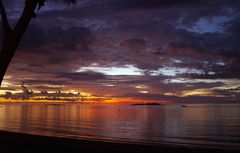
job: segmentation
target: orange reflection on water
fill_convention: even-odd
[[[52,136],[60,136],[72,138],[81,138],[102,139],[122,141],[126,141],[163,142],[174,142],[183,144],[185,143],[192,144],[194,143],[199,144],[203,143],[210,144],[214,136],[214,140],[219,140],[220,144],[234,138],[228,138],[225,136],[232,135],[236,136],[239,135],[238,128],[240,125],[239,119],[240,115],[239,109],[239,105],[208,105],[204,104],[200,105],[194,104],[187,104],[188,107],[181,107],[181,105],[174,104],[153,106],[138,106],[127,104],[69,104],[65,103],[59,104],[45,104],[41,103],[35,104],[30,103],[26,104],[9,104],[0,104],[0,130],[5,130],[19,132]],[[232,141],[231,145],[239,145],[239,141]]]

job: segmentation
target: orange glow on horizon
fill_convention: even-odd
[[[141,99],[125,98],[108,98],[110,99],[105,98],[101,100],[96,100],[96,98],[90,97],[86,99],[88,100],[82,101],[79,99],[60,99],[56,100],[42,99],[12,99],[0,98],[0,103],[23,103],[27,102],[32,103],[67,103],[71,102],[80,103],[101,103],[106,104],[129,103],[148,103],[155,102],[165,104],[163,103],[167,103],[170,101],[158,100],[145,100]]]
[[[162,103],[167,103],[170,101],[160,100],[151,100],[141,99],[127,98],[113,98],[111,99],[107,99],[103,100],[103,103],[149,103],[153,102]]]

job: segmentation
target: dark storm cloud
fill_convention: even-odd
[[[67,81],[61,80],[24,80],[25,83],[29,85],[37,85],[41,84],[50,85],[62,85],[67,84]]]
[[[126,97],[140,99],[148,100],[152,100],[153,102],[157,100],[167,101],[175,103],[210,103],[219,103],[224,102],[222,103],[229,102],[231,99],[233,103],[234,102],[238,103],[238,100],[234,98],[220,98],[214,97],[196,96],[184,97],[172,96],[168,96],[160,94],[153,94],[135,93],[126,93],[128,94],[118,95],[113,96],[116,97]]]
[[[187,76],[190,78],[195,79],[227,79],[236,78],[236,79],[240,78],[240,75],[239,68],[235,67],[236,68],[231,67],[229,68],[224,70],[220,69],[219,70],[215,69],[213,70],[216,71],[215,74],[209,74],[197,75],[188,74]]]
[[[180,93],[186,90],[207,89],[228,86],[222,81],[218,82],[178,83],[170,83],[165,81],[176,78],[195,79],[209,80],[218,79],[230,80],[228,79],[240,79],[239,63],[240,65],[240,54],[239,11],[240,1],[236,0],[170,0],[166,1],[160,0],[107,0],[103,1],[91,0],[80,1],[77,5],[70,7],[59,4],[54,5],[48,2],[44,8],[37,12],[37,17],[32,23],[26,33],[21,44],[20,50],[9,68],[9,76],[17,76],[16,80],[27,80],[28,76],[32,77],[27,83],[32,86],[37,85],[35,88],[44,89],[44,84],[55,85],[64,85],[64,88],[84,88],[98,93],[97,90],[106,89],[102,92],[110,93],[114,95],[121,93],[130,93],[122,95],[137,98],[168,99],[176,100],[177,97],[164,96],[164,93]],[[122,67],[126,65],[132,65],[144,72],[144,76],[108,76],[101,73],[93,72],[83,72],[75,73],[82,67],[88,67],[94,63],[101,67]],[[138,85],[145,85],[150,94],[138,94],[139,90],[134,87]],[[201,71],[201,74],[184,72],[180,73],[181,69],[193,69]],[[162,73],[157,76],[151,76],[151,71],[157,71],[161,69],[166,72]],[[178,72],[178,74],[170,76],[162,74],[173,74]],[[215,94],[225,94],[216,91]],[[85,84],[78,87],[83,81]],[[164,70],[167,66],[168,70]],[[15,80],[11,78],[8,80]]]
[[[82,16],[81,15],[82,8],[84,11],[82,12],[95,12],[98,14],[99,9],[106,7],[111,9],[120,8],[119,10],[126,8],[139,8],[156,9],[175,6],[173,7],[195,6],[201,9],[206,7],[210,8],[221,7],[231,7],[236,6],[240,3],[234,0],[228,1],[223,1],[219,2],[215,1],[204,1],[206,0],[190,1],[189,0],[179,1],[177,0],[163,1],[150,0],[130,1],[108,0],[103,2],[91,1],[86,1],[83,6],[80,4],[79,8],[58,10],[59,11],[59,15],[63,16],[65,15],[64,11],[72,12],[70,15]],[[182,30],[182,32],[173,28],[167,31],[177,31],[172,33],[180,38],[175,38],[180,40],[180,42],[174,42],[176,45],[178,43],[178,48],[183,49],[195,50],[201,53],[204,52],[213,52],[214,46],[218,46],[222,44],[226,45],[226,41],[225,43],[222,42],[230,38],[224,35],[216,34],[216,36],[210,36],[214,34],[204,36],[194,33]],[[55,47],[60,46],[67,49],[76,49],[76,45],[74,45],[74,40],[76,40],[76,35],[64,35],[60,27],[57,27],[49,29],[49,35],[47,35],[50,40],[53,36],[52,42],[55,44]],[[164,33],[160,31],[165,27],[163,26],[168,27],[169,25],[160,24],[156,22],[151,22],[141,27],[129,23],[125,23],[126,17],[122,21],[126,26],[121,30],[126,30],[127,27],[131,27],[140,31],[142,35],[149,35],[145,33],[148,30],[158,29],[160,37],[166,38],[170,32]],[[144,49],[146,44],[146,40],[136,39],[131,40],[127,40],[122,43],[131,48],[135,48]],[[84,49],[88,49],[88,48],[85,42],[88,42],[89,38],[89,35],[87,36],[84,35],[82,40],[80,37],[80,41],[79,47]],[[238,49],[237,48],[231,50],[226,53],[226,50],[222,50],[221,54],[225,54],[230,57],[232,53],[228,52],[234,52]],[[94,9],[89,9],[87,11],[83,9],[91,6],[92,8],[97,7]],[[77,35],[79,30],[86,31],[83,29],[74,29]],[[165,12],[161,17],[166,16],[170,14]],[[179,14],[177,10],[172,10],[175,14]],[[59,38],[64,38],[71,38],[66,40],[65,39],[59,40]],[[189,11],[191,11],[193,7],[189,7]],[[168,40],[172,43],[176,40]],[[108,13],[109,17],[113,14]],[[85,34],[89,32],[87,31],[82,33]],[[186,46],[179,46],[179,44],[184,45]],[[154,17],[158,14],[153,14]],[[56,18],[56,14],[53,16]],[[198,17],[201,17],[200,13]],[[67,32],[71,33],[71,30]],[[183,56],[185,56],[184,53],[183,51]],[[168,22],[170,20],[165,20]],[[108,29],[111,31],[113,29]],[[155,33],[157,31],[152,31]],[[174,39],[173,37],[169,39]],[[170,47],[173,45],[171,43]],[[198,10],[195,12],[199,12]],[[192,13],[188,13],[188,15]]]
[[[20,46],[25,49],[28,48],[32,48],[39,47],[43,46],[46,42],[46,36],[44,31],[43,28],[35,24],[31,24],[24,35],[24,36],[21,42]]]
[[[116,95],[113,97],[130,97],[139,99],[150,100],[148,99],[153,100],[165,99],[168,97],[161,94],[151,94],[137,93],[125,93],[127,94],[120,95]]]
[[[207,0],[194,0],[196,1],[188,0],[170,0],[166,1],[162,0],[134,0],[130,1],[122,0],[117,0],[115,1],[119,3],[118,4],[119,8],[128,9],[156,9],[168,7],[181,6],[186,6],[201,5],[206,4]]]
[[[207,59],[212,57],[210,56],[214,56],[216,60],[217,58],[221,59],[229,60],[229,58],[239,58],[239,50],[240,48],[239,41],[238,37],[234,36],[234,33],[209,33],[199,34],[194,32],[190,32],[185,30],[177,30],[176,36],[177,36],[179,40],[177,41],[170,41],[168,45],[168,48],[170,52],[175,55],[182,56],[186,56],[186,53],[193,55],[193,57],[196,56],[199,58],[201,57]]]
[[[62,45],[63,47],[63,49],[76,49],[82,51],[88,51],[89,49],[89,44],[91,44],[93,42],[94,38],[93,34],[91,33],[90,29],[89,29],[85,27],[71,27],[67,29],[66,28],[64,35],[61,35],[63,36],[59,38],[66,38],[63,40],[58,40],[55,42],[52,43],[58,43]],[[49,30],[48,36],[53,36],[54,38],[54,34],[50,32],[52,32],[52,30]],[[58,37],[58,34],[55,33],[55,37]],[[49,34],[50,33],[52,34]]]
[[[70,64],[74,61],[80,60],[78,58],[90,59],[94,59],[94,53],[91,52],[90,46],[94,42],[95,38],[94,34],[93,34],[89,28],[80,26],[74,26],[66,28],[60,27],[41,27],[36,23],[32,23],[29,27],[24,35],[24,36],[16,55],[17,56],[16,61],[24,62],[25,59],[25,65],[29,62],[29,67],[24,67],[25,70],[28,69],[31,71],[31,69],[42,68],[48,65],[60,64],[61,65],[65,64],[66,65]],[[28,60],[30,56],[32,60]]]
[[[229,32],[235,36],[238,36],[239,38],[240,30],[239,31],[240,23],[240,17],[237,17],[236,19],[230,22],[226,23],[225,27],[226,25],[226,31]]]
[[[94,40],[94,36],[89,28],[85,27],[81,27],[79,26],[66,28],[58,27],[51,27],[47,29],[45,29],[35,24],[31,24],[24,35],[20,47],[21,45],[22,50],[28,51],[29,49],[43,52],[49,50],[44,48],[45,46],[49,47],[50,45],[51,49],[72,50],[87,51],[89,50],[89,46]]]
[[[233,90],[226,89],[224,90],[220,90],[217,89],[212,91],[214,94],[221,95],[227,97],[232,97],[237,100],[240,98],[240,94],[238,92],[236,95],[236,89],[235,91]]]
[[[150,78],[149,79],[143,80],[139,81],[141,80],[130,82],[129,80],[128,84],[126,81],[124,84],[126,83],[129,85],[137,85],[142,84],[148,87],[149,88],[145,88],[148,90],[163,94],[165,93],[169,93],[173,92],[176,94],[181,94],[182,91],[191,91],[197,89],[204,89],[206,90],[217,87],[221,87],[225,85],[224,84],[223,82],[217,82],[207,83],[202,81],[194,82],[190,83],[191,79],[189,79],[189,82],[181,83],[168,82],[172,80],[170,79],[163,79],[159,78],[154,80]]]
[[[48,91],[59,91],[63,90],[63,88],[55,86],[56,87],[52,87],[41,85],[39,86],[35,85],[34,88],[35,90]]]
[[[61,73],[57,75],[57,78],[66,79],[74,81],[94,81],[101,80],[105,78],[105,77],[106,76],[101,73],[94,72],[88,71],[90,72],[86,72],[70,73]]]
[[[74,18],[97,17],[106,16],[110,16],[114,14],[118,14],[122,12],[151,10],[172,9],[171,11],[175,11],[177,10],[182,12],[178,12],[178,16],[185,14],[185,16],[182,23],[189,24],[189,23],[193,24],[193,21],[197,21],[201,17],[209,17],[219,15],[223,15],[228,13],[228,7],[234,8],[235,10],[239,9],[240,4],[238,0],[223,0],[219,1],[213,0],[193,0],[195,1],[189,0],[171,0],[167,1],[161,0],[130,0],[132,1],[126,0],[109,0],[103,1],[90,0],[79,3],[78,8],[66,9],[61,10],[57,9],[50,10],[43,13],[40,16],[45,18],[62,16],[63,17]],[[168,11],[167,13],[169,17],[172,12]]]
[[[120,44],[120,48],[121,47],[132,50],[137,51],[141,51],[145,49],[146,45],[146,41],[144,39],[138,38],[132,38],[134,39],[130,39],[126,40]]]

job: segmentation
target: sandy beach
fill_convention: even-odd
[[[1,149],[0,149],[2,153],[13,153],[17,152],[32,153],[54,152],[63,153],[77,152],[92,153],[138,153],[164,152],[165,153],[184,152],[184,153],[188,152],[201,153],[211,152],[211,153],[215,152],[219,153],[224,152],[237,152],[240,150],[227,150],[213,149],[209,149],[198,147],[194,147],[172,146],[161,145],[155,146],[156,145],[133,144],[113,142],[106,142],[90,140],[84,140],[64,138],[60,138],[44,136],[40,136],[27,134],[8,132],[2,131],[0,133],[0,145]]]

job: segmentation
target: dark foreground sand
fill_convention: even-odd
[[[212,149],[208,149],[200,148],[196,147],[192,148],[176,146],[156,146],[152,145],[132,144],[123,143],[109,142],[96,141],[88,140],[80,140],[64,138],[59,138],[43,136],[38,136],[34,135],[0,131],[0,153],[11,153],[15,152],[20,153],[43,153],[47,152],[58,153],[69,153],[73,152],[90,153],[153,153],[157,152],[166,153],[180,152],[187,153],[185,152],[198,153],[210,153],[217,152],[215,153],[230,152],[239,152],[239,150],[234,150],[228,149],[224,150]]]

